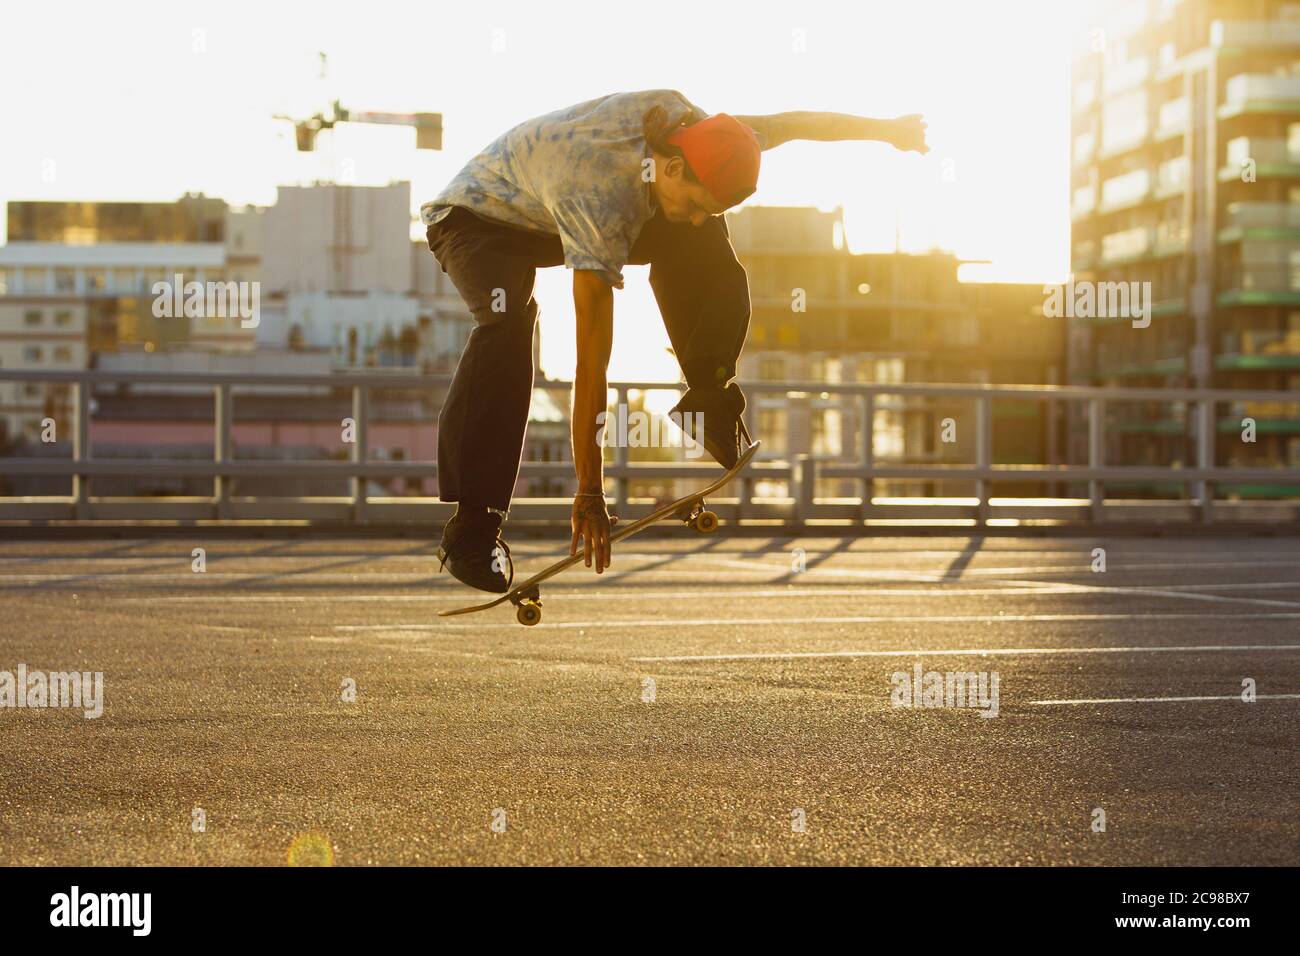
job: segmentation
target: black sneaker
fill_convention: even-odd
[[[746,404],[745,397],[739,386],[734,382],[725,387],[688,389],[679,402],[669,413],[674,422],[686,430],[685,425],[694,425],[689,431],[692,438],[699,439],[699,425],[702,418],[703,432],[703,444],[707,452],[726,469],[732,468],[748,443],[748,434],[741,419]],[[694,420],[688,419],[682,422],[688,412]]]
[[[513,564],[508,546],[500,534],[502,514],[485,508],[468,512],[459,509],[445,527],[441,543],[437,553],[440,563],[440,571],[444,566],[460,581],[476,589],[496,593],[506,593],[513,582]]]

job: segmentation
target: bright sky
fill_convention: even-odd
[[[348,178],[362,185],[410,179],[414,213],[482,146],[518,121],[610,91],[674,87],[708,111],[753,114],[799,109],[840,111],[878,117],[925,113],[933,152],[922,158],[870,143],[790,143],[764,155],[760,187],[749,203],[845,207],[849,246],[856,252],[893,249],[896,227],[905,251],[946,248],[964,257],[993,260],[980,278],[1038,282],[1064,281],[1068,270],[1069,44],[1090,28],[1091,3],[1035,0],[763,3],[503,2],[241,2],[63,2],[43,0],[7,5],[0,37],[0,203],[18,199],[167,200],[198,191],[236,203],[273,203],[277,184]],[[616,300],[616,339],[611,375],[674,379],[676,371],[642,268],[629,267],[627,287]],[[443,152],[417,151],[409,129],[354,125],[321,134],[315,154],[296,153],[291,127],[271,114],[311,115],[336,97],[353,110],[442,112],[446,131]],[[546,269],[539,277],[544,369],[561,378],[573,371],[573,324],[567,271]],[[317,50],[329,55],[328,77],[321,80]]]

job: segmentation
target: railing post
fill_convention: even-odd
[[[813,516],[817,463],[814,457],[804,454],[796,456],[792,464],[791,479],[792,477],[793,516],[796,523],[803,523]]]
[[[981,470],[990,469],[992,464],[992,397],[986,395],[976,398],[976,467]],[[977,520],[980,525],[986,524],[989,516],[989,491],[990,483],[987,478],[981,477],[976,480],[977,512]]]
[[[1216,403],[1211,399],[1199,399],[1197,405],[1197,454],[1198,466],[1203,469],[1212,469],[1215,464],[1216,424],[1214,416]],[[1215,487],[1213,482],[1207,481],[1196,482],[1196,491],[1199,502],[1199,516],[1202,523],[1209,524],[1214,521],[1214,507]]]
[[[1105,449],[1104,431],[1105,401],[1101,398],[1088,399],[1088,468],[1097,469],[1104,467]],[[1104,482],[1093,478],[1089,483],[1090,519],[1094,522],[1100,522],[1104,516]]]
[[[220,464],[228,464],[231,460],[231,433],[233,414],[232,389],[229,383],[222,382],[214,386],[214,460]],[[220,519],[227,517],[232,481],[230,476],[219,474],[214,478],[213,496],[214,500],[215,518]]]
[[[73,435],[73,461],[79,464],[88,461],[91,457],[89,431],[93,385],[87,377],[82,377],[76,384],[76,425]],[[78,473],[73,476],[72,494],[74,519],[79,520],[89,517],[89,501],[90,479],[88,475]]]
[[[754,491],[754,483],[747,468],[741,476],[734,517],[735,521],[739,523],[747,517],[749,510],[748,506],[752,500]],[[746,422],[746,427],[752,440],[754,437],[754,429],[749,427],[750,422]],[[744,417],[742,413],[742,421]]]
[[[627,436],[618,436],[617,425],[622,409],[626,407],[628,398],[628,388],[618,384],[615,388],[616,398],[615,413],[612,419],[607,416],[604,434],[607,441],[611,434],[615,435],[614,446],[615,467],[621,470],[628,468],[630,457],[627,441],[621,440]],[[621,473],[615,480],[615,494],[614,513],[622,515],[626,512],[626,505],[629,495],[629,479]]]
[[[354,441],[351,449],[350,460],[355,464],[364,465],[368,459],[368,438],[369,386],[362,384],[353,385],[352,396],[352,416],[354,423]],[[366,477],[358,474],[353,476],[351,481],[353,521],[359,523],[363,520],[366,502]]]
[[[874,466],[874,426],[875,392],[870,390],[860,396],[860,412],[862,419],[859,454],[862,473],[860,517],[864,522],[873,516],[874,480],[872,473]]]

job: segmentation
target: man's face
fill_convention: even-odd
[[[656,178],[653,184],[657,200],[664,216],[669,222],[686,223],[701,226],[712,216],[721,214],[725,209],[702,184],[687,175],[685,161],[680,157],[656,157]]]

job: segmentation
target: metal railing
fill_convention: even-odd
[[[1252,468],[1215,466],[1216,404],[1247,402],[1297,402],[1294,392],[1277,391],[956,384],[864,384],[754,381],[743,384],[750,397],[765,395],[838,397],[842,404],[857,403],[859,429],[854,460],[797,455],[791,460],[761,455],[737,482],[739,493],[712,505],[724,519],[802,524],[810,521],[945,520],[971,521],[1096,521],[1133,516],[1214,521],[1220,508],[1254,510],[1270,521],[1300,519],[1300,467]],[[316,522],[429,522],[439,520],[451,507],[425,497],[369,496],[365,479],[434,477],[436,462],[369,460],[370,402],[372,390],[440,390],[448,384],[450,376],[395,373],[273,374],[0,370],[0,381],[71,385],[75,412],[70,458],[0,458],[0,474],[71,477],[72,494],[0,499],[0,520],[66,521],[91,520],[278,520]],[[212,388],[214,436],[212,460],[93,458],[90,445],[91,404],[95,387],[147,384]],[[239,460],[232,455],[233,391],[268,386],[350,390],[355,433],[348,460]],[[974,405],[974,462],[961,464],[880,462],[874,457],[873,424],[883,396],[971,401]],[[994,464],[993,428],[995,400],[1080,404],[1087,410],[1087,464]],[[1193,410],[1196,464],[1188,467],[1107,465],[1105,459],[1107,402],[1186,404]],[[605,470],[616,511],[631,517],[651,506],[629,495],[636,480],[704,477],[717,467],[707,462],[632,462],[627,446],[618,446]],[[95,477],[144,475],[212,479],[212,496],[97,498],[89,493]],[[351,479],[351,494],[343,497],[241,497],[232,493],[233,479],[266,476]],[[876,482],[898,479],[973,482],[972,498],[890,499],[875,495]],[[991,482],[1086,483],[1083,498],[989,498]],[[1273,502],[1216,502],[1215,486],[1224,483],[1263,483],[1294,488],[1295,495]],[[1106,483],[1178,484],[1186,489],[1186,498],[1162,500],[1107,498]],[[515,501],[511,517],[524,520],[567,520],[570,504],[567,498],[521,499]],[[681,391],[678,383],[628,381],[609,383],[618,403],[626,405],[631,391]],[[520,477],[572,478],[572,463],[524,462]],[[858,486],[856,499],[817,497],[820,479],[847,479]],[[759,482],[785,483],[789,492],[784,497],[756,497]],[[539,380],[538,388],[568,392],[571,383]]]

